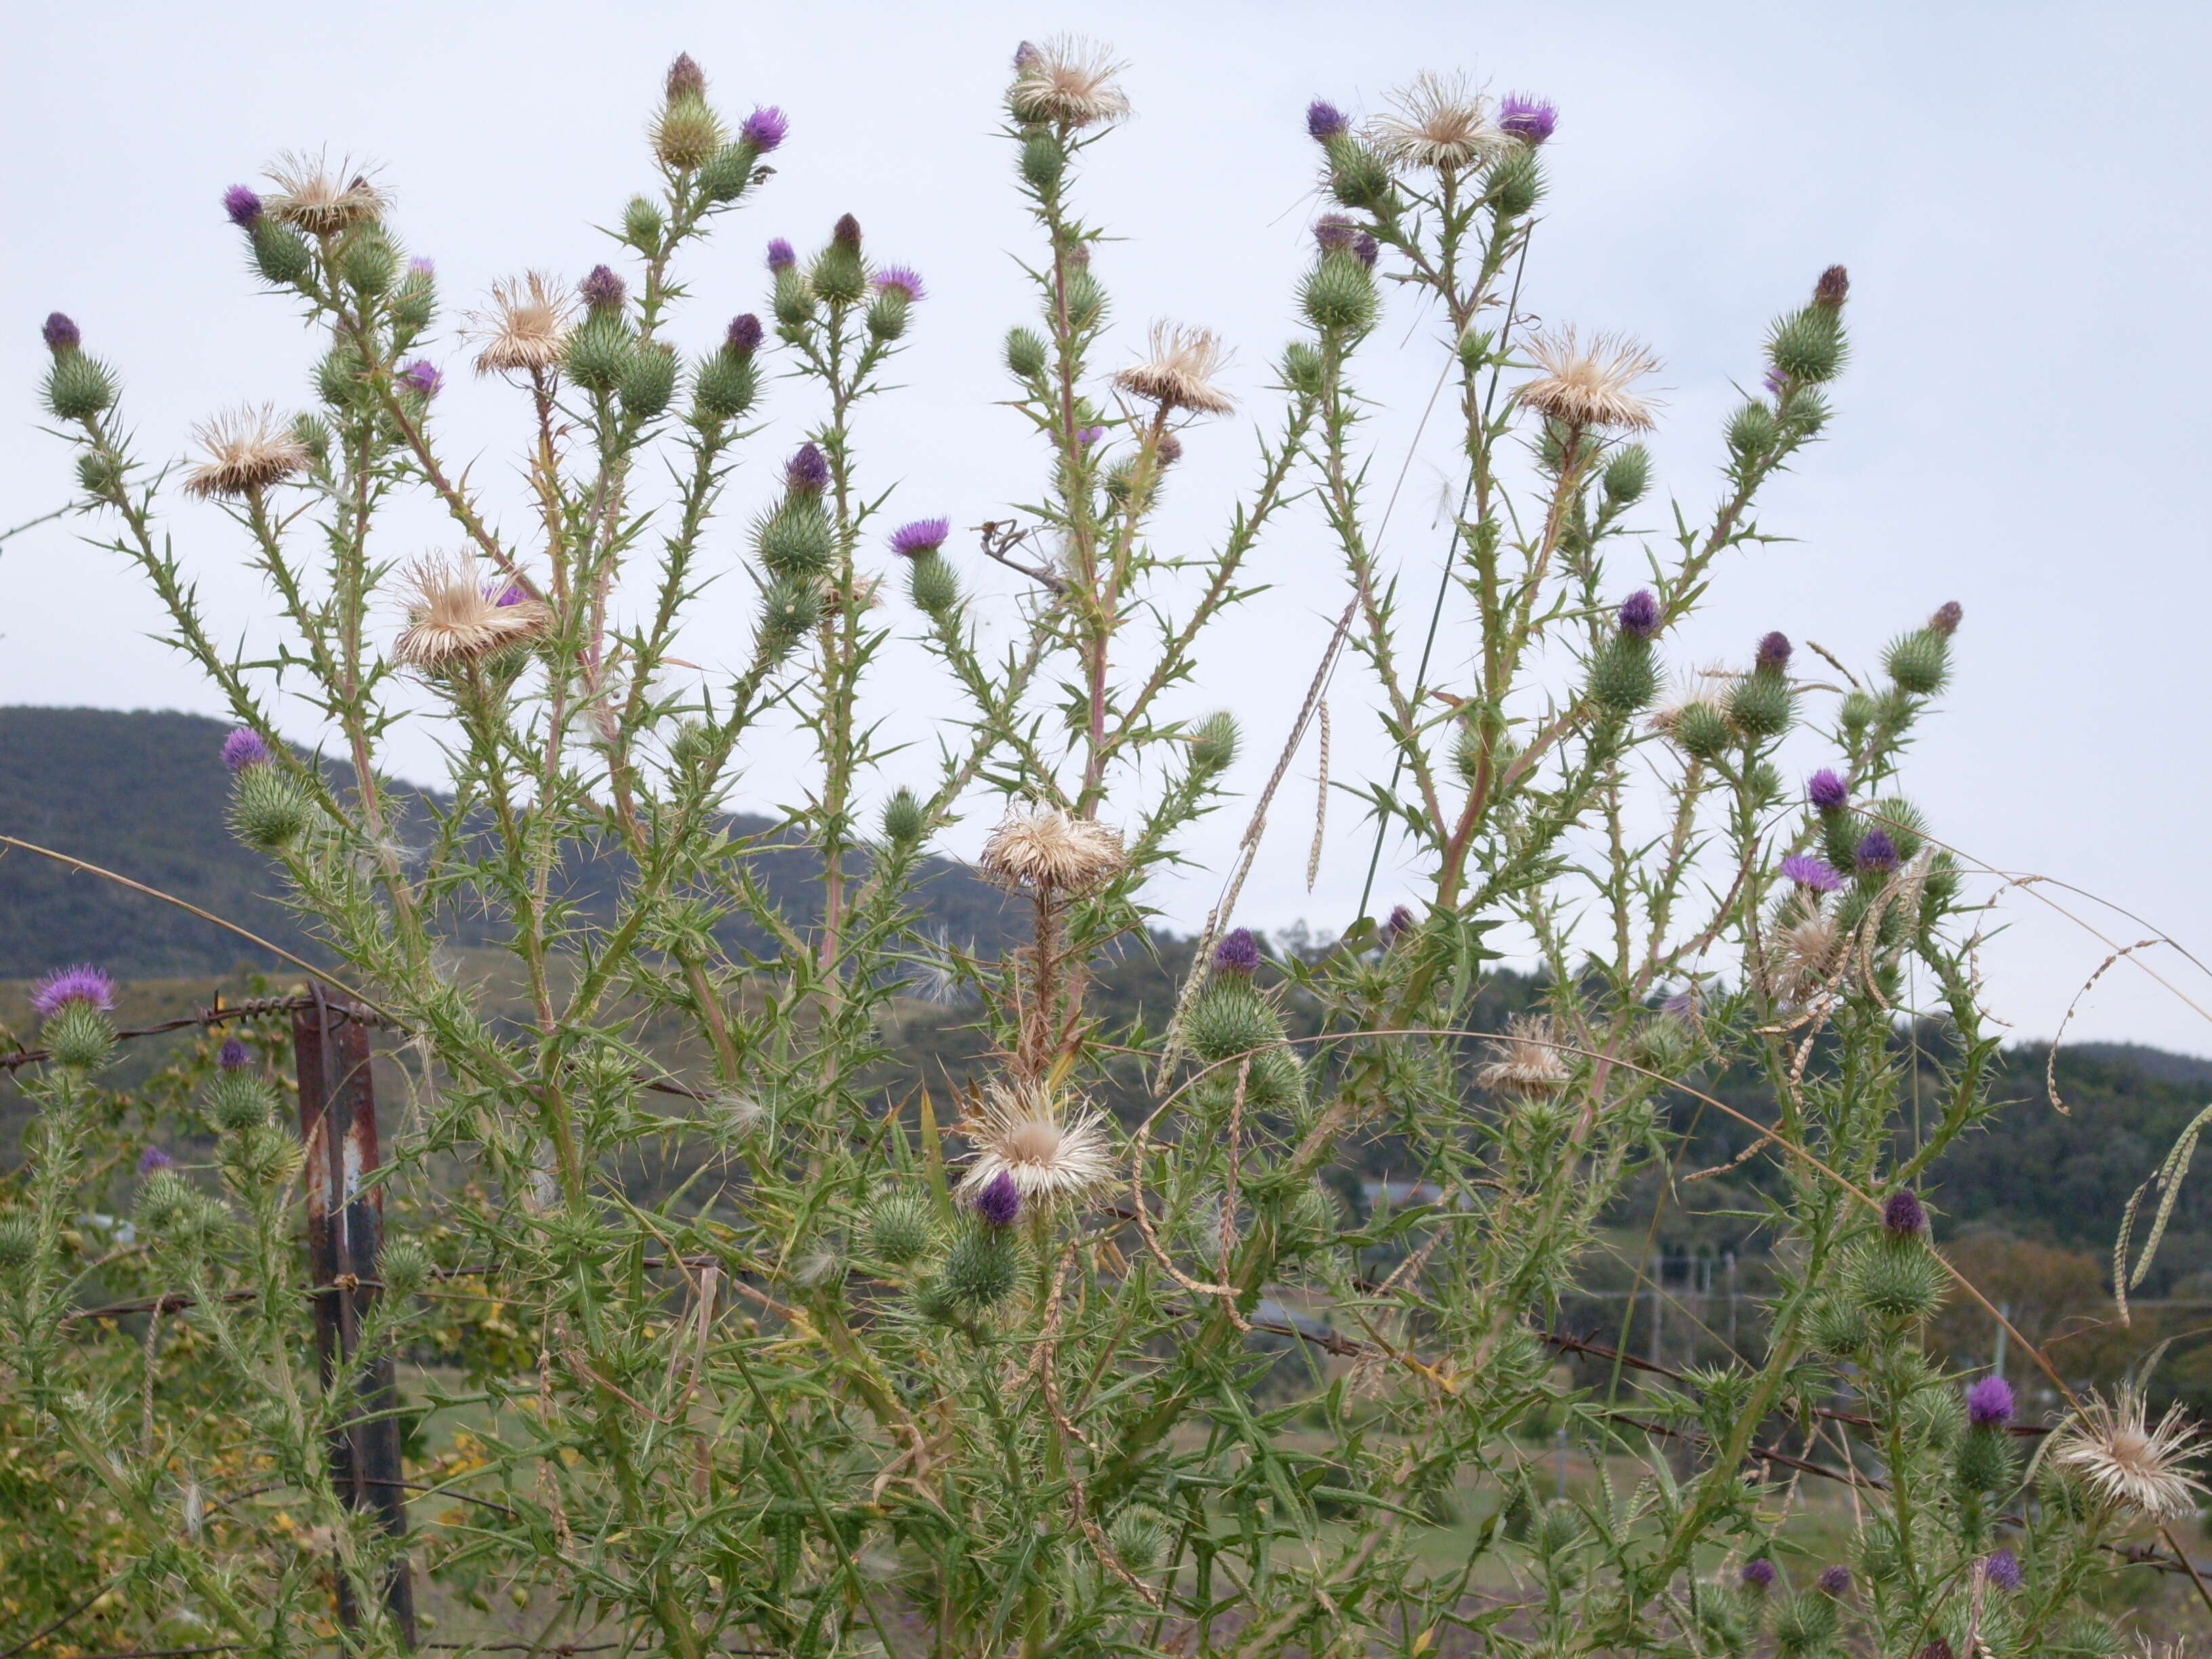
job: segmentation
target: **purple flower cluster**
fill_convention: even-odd
[[[785,473],[787,486],[795,493],[818,494],[828,486],[830,476],[829,465],[817,445],[809,442],[801,446],[787,465]]]
[[[1887,1200],[1883,1210],[1883,1224],[1888,1234],[1900,1239],[1917,1237],[1927,1232],[1929,1223],[1924,1206],[1914,1192],[1901,1188]]]
[[[1807,783],[1807,797],[1811,805],[1824,813],[1839,811],[1846,805],[1849,796],[1848,787],[1843,778],[1832,769],[1822,769],[1811,775]]]
[[[111,976],[89,964],[81,964],[52,972],[36,982],[30,999],[31,1007],[42,1018],[51,1018],[71,1002],[84,1002],[104,1012],[112,1011],[116,1002],[116,983]]]
[[[1765,371],[1762,380],[1762,386],[1769,395],[1778,399],[1788,386],[1788,376],[1778,368],[1770,367]]]
[[[2016,1554],[2009,1547],[2000,1547],[1984,1559],[1980,1568],[1985,1580],[2000,1589],[2009,1593],[2020,1589],[2022,1577],[2021,1571]]]
[[[1387,942],[1392,942],[1413,930],[1418,925],[1417,919],[1410,908],[1403,903],[1394,907],[1383,925],[1382,931]]]
[[[1788,637],[1778,630],[1767,634],[1759,641],[1756,653],[1756,665],[1759,671],[1778,673],[1785,669],[1791,657],[1793,647]]]
[[[410,259],[408,268],[410,275],[428,278],[435,277],[435,260],[427,256],[416,256]]]
[[[1107,429],[1103,425],[1092,425],[1079,429],[1075,434],[1078,445],[1086,449],[1100,441],[1106,436]]]
[[[251,767],[270,763],[273,757],[264,740],[252,728],[241,726],[232,731],[225,738],[221,752],[224,765],[234,774]]]
[[[796,254],[788,239],[779,237],[770,240],[767,246],[766,260],[768,267],[771,271],[780,271],[793,267],[796,262]]]
[[[1894,869],[1899,860],[1899,855],[1893,841],[1885,830],[1876,828],[1869,831],[1858,843],[1854,854],[1856,866],[1862,872],[1881,872]]]
[[[1324,253],[1341,252],[1350,253],[1364,266],[1371,270],[1379,258],[1379,245],[1373,234],[1344,215],[1330,214],[1317,221],[1312,231],[1316,243]]]
[[[764,329],[758,317],[751,313],[744,313],[733,319],[729,325],[726,335],[726,343],[728,349],[740,356],[750,356],[759,349],[764,339]]]
[[[427,400],[435,396],[442,386],[442,372],[428,359],[419,358],[410,362],[399,370],[396,377],[400,385]]]
[[[259,220],[264,211],[264,204],[260,197],[251,188],[244,185],[234,185],[226,190],[222,198],[222,204],[227,216],[234,225],[242,228],[249,228]]]
[[[779,106],[756,106],[740,125],[740,137],[760,153],[772,152],[784,142],[789,131],[789,118]]]
[[[901,265],[889,265],[878,270],[872,279],[873,287],[879,292],[896,293],[910,303],[926,297],[926,287],[920,275],[910,267]]]
[[[218,1052],[217,1065],[223,1071],[235,1071],[246,1067],[251,1061],[251,1053],[242,1040],[234,1036],[225,1039]]]
[[[176,1160],[159,1146],[149,1145],[143,1152],[137,1162],[137,1171],[142,1177],[159,1170],[173,1168]]]
[[[1823,1570],[1816,1580],[1817,1588],[1824,1593],[1832,1596],[1840,1596],[1850,1589],[1851,1580],[1850,1571],[1847,1566],[1838,1564]]]
[[[948,518],[941,516],[909,522],[896,530],[888,540],[893,552],[909,558],[916,558],[936,551],[948,538],[951,527]]]
[[[1617,617],[1620,632],[1637,639],[1650,640],[1658,632],[1662,620],[1660,608],[1655,595],[1648,588],[1632,594],[1620,606]]]
[[[65,314],[57,311],[50,313],[42,326],[42,339],[49,350],[57,355],[78,349],[81,344],[81,331],[72,319]]]
[[[1249,975],[1256,970],[1261,956],[1255,939],[1250,930],[1240,927],[1224,936],[1217,944],[1212,955],[1212,965],[1215,972],[1240,976]]]
[[[1316,99],[1309,104],[1306,113],[1306,129],[1310,137],[1316,142],[1324,142],[1349,131],[1349,119],[1337,106],[1324,100]]]
[[[1510,94],[1500,102],[1498,125],[1501,131],[1530,147],[1540,146],[1555,133],[1559,111],[1551,101],[1527,94]]]
[[[601,264],[593,267],[579,283],[578,292],[587,306],[595,311],[618,309],[625,302],[627,296],[626,283],[608,264]]]
[[[1002,1229],[1012,1224],[1019,1215],[1022,1194],[1011,1172],[1002,1170],[979,1190],[972,1201],[973,1209],[984,1224],[994,1229]]]
[[[1970,1423],[1979,1427],[2001,1427],[2010,1420],[2015,1410],[2014,1396],[2010,1386],[2002,1376],[1992,1376],[1984,1378],[1971,1386],[1966,1392],[1966,1403]]]
[[[1792,854],[1784,857],[1780,865],[1781,874],[1798,886],[1821,892],[1835,891],[1843,885],[1843,877],[1822,860],[1815,856]]]
[[[1740,1571],[1741,1580],[1747,1587],[1763,1592],[1773,1584],[1777,1577],[1777,1569],[1770,1559],[1760,1556],[1746,1562]]]

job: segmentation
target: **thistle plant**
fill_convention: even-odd
[[[87,511],[167,607],[173,639],[227,701],[238,836],[267,854],[331,976],[394,1031],[409,1109],[389,1132],[380,1183],[393,1215],[361,1346],[441,1362],[411,1375],[413,1531],[404,1543],[341,1501],[322,1456],[362,1405],[349,1378],[316,1381],[293,1225],[301,1171],[265,1059],[240,1042],[204,1054],[195,1110],[218,1148],[213,1170],[151,1169],[137,1182],[133,1270],[175,1304],[210,1404],[138,1346],[70,1328],[85,1291],[118,1265],[64,1236],[112,1166],[90,1155],[111,991],[95,972],[50,986],[27,1173],[0,1213],[8,1390],[73,1459],[79,1492],[119,1513],[142,1562],[121,1587],[143,1635],[184,1608],[210,1641],[256,1651],[404,1645],[380,1609],[402,1551],[459,1601],[526,1607],[540,1644],[597,1638],[695,1659],[732,1648],[795,1654],[2106,1652],[2090,1606],[2143,1528],[2186,1507],[2191,1434],[2138,1395],[2082,1403],[2043,1454],[2024,1462],[2003,1380],[1944,1374],[1921,1326],[1955,1285],[1920,1194],[1932,1160],[1994,1109],[1960,875],[1900,788],[1917,723],[1947,688],[1955,604],[1907,630],[1865,675],[1807,673],[1781,631],[1724,668],[1689,672],[1671,649],[1735,560],[1765,554],[1760,494],[1802,464],[1848,357],[1840,268],[1771,323],[1720,436],[1720,497],[1709,512],[1655,507],[1642,343],[1585,328],[1527,332],[1516,297],[1559,114],[1419,76],[1364,123],[1317,100],[1305,114],[1324,210],[1303,269],[1287,273],[1299,331],[1238,437],[1223,342],[1189,322],[1116,329],[1107,233],[1082,210],[1083,172],[1129,110],[1120,64],[1076,41],[1024,45],[1004,100],[1004,131],[1033,234],[1023,255],[1033,301],[1003,343],[1010,441],[1038,463],[1029,501],[998,507],[899,498],[866,471],[866,434],[931,279],[881,258],[850,214],[767,246],[760,312],[687,336],[685,277],[790,136],[779,110],[732,119],[683,57],[650,122],[650,186],[609,216],[614,246],[580,280],[523,273],[450,332],[427,261],[409,258],[390,194],[366,172],[295,158],[222,199],[252,268],[323,352],[304,413],[251,409],[210,421],[186,492],[221,505],[280,639],[248,659],[209,614],[161,525],[169,474],[142,457],[118,416],[119,378],[60,316],[46,324],[51,416],[76,445]],[[1092,976],[1152,921],[1147,878],[1225,802],[1243,734],[1200,703],[1211,624],[1262,591],[1265,539],[1294,515],[1325,529],[1345,579],[1347,648],[1370,678],[1395,769],[1342,787],[1364,804],[1413,885],[1313,952],[1269,952],[1232,913],[1206,928],[1172,1016],[1158,1030],[1109,1028]],[[1705,1091],[1746,1070],[1771,1100],[1747,1156],[1772,1166],[1765,1208],[1780,1285],[1761,1329],[1726,1362],[1632,1395],[1571,1386],[1552,1318],[1599,1248],[1601,1226],[1638,1171],[1668,1165],[1686,1103],[1732,1111]],[[1379,549],[1362,380],[1396,335],[1431,357],[1452,392],[1457,507],[1441,544],[1443,651],[1411,621]],[[902,987],[919,964],[977,992],[988,1063],[957,1090],[884,1087]],[[1004,890],[1022,942],[997,957],[945,952],[916,893],[934,843],[967,818],[992,823],[978,870]],[[447,453],[439,398],[465,365],[510,392],[523,498],[502,513]],[[918,637],[943,673],[950,708],[931,766],[892,773],[872,678],[895,633]],[[1251,478],[1209,542],[1170,535],[1156,517],[1186,455],[1254,443]],[[750,583],[754,623],[728,673],[676,655],[686,615],[709,580]],[[772,730],[804,735],[811,758],[765,838],[736,834],[748,748]],[[1814,1559],[1790,1527],[1810,1450],[1858,1489],[1849,1559]],[[1473,1024],[1500,937],[1524,940],[1539,967],[1537,1003],[1499,1030]],[[1932,1122],[1902,1112],[1899,1019],[1940,1020],[1944,1095]],[[1387,1135],[1422,1192],[1405,1205],[1350,1205],[1363,1146]],[[1531,1437],[1565,1424],[1593,1461],[1583,1490],[1546,1499]],[[402,564],[380,531],[402,501],[441,509],[449,545]],[[450,769],[436,793],[392,781],[389,745],[402,728],[434,734]],[[806,907],[778,903],[762,858],[801,848],[821,877]],[[809,428],[788,453],[762,454],[754,420],[772,385]],[[988,628],[961,562],[979,557],[1022,578]],[[1109,1067],[1134,1059],[1149,1098],[1127,1121],[1106,1109]],[[1272,1402],[1270,1340],[1289,1340],[1304,1377]],[[463,924],[489,917],[496,975],[469,965]],[[318,751],[280,733],[278,698],[313,713]]]

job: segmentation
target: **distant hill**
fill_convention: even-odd
[[[86,860],[186,900],[312,960],[322,955],[291,913],[273,896],[280,885],[267,860],[235,842],[225,826],[230,781],[218,757],[227,725],[200,716],[169,712],[0,707],[0,831]],[[31,854],[0,848],[0,978],[27,978],[63,963],[89,959],[127,977],[180,977],[276,965],[234,935],[178,908]],[[1000,894],[963,865],[933,860],[920,895],[931,922],[959,945],[996,953],[1015,919]],[[821,860],[801,848],[770,847],[752,855],[760,878],[802,921],[816,913]],[[579,896],[605,900],[622,878],[623,860],[606,855],[575,862],[568,875]],[[459,944],[493,943],[492,930],[479,919],[459,918],[453,928]],[[732,817],[728,827],[738,836],[763,836],[773,827],[763,818]]]

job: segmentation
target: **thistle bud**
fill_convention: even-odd
[[[79,483],[89,496],[100,500],[110,500],[123,483],[126,473],[120,459],[112,450],[100,447],[86,448],[77,458],[76,469]]]
[[[271,287],[297,288],[306,282],[313,270],[313,253],[307,242],[295,229],[265,215],[253,222],[249,230],[251,258],[257,271]]]
[[[835,225],[830,243],[815,259],[810,275],[812,289],[823,300],[833,305],[848,305],[858,301],[866,291],[866,274],[862,255],[862,238],[857,220],[850,213],[842,216]]]
[[[635,355],[635,338],[618,315],[605,313],[592,316],[569,333],[563,347],[563,373],[572,383],[589,392],[603,395],[613,392]]]
[[[758,632],[759,647],[767,654],[780,656],[788,652],[820,619],[821,595],[818,584],[811,580],[780,576],[765,590]]]
[[[836,558],[834,529],[821,506],[817,492],[794,490],[775,511],[761,521],[755,532],[756,549],[763,566],[777,576],[795,579],[818,578],[828,571]]]
[[[429,1281],[435,1267],[428,1252],[419,1242],[410,1238],[386,1239],[377,1257],[377,1275],[386,1296],[401,1300],[412,1297]]]
[[[1018,1272],[1018,1251],[1013,1239],[1008,1232],[986,1225],[967,1231],[957,1240],[946,1256],[943,1273],[943,1285],[957,1302],[984,1308],[1002,1299],[1014,1289]]]
[[[2001,1422],[1983,1423],[1976,1420],[1954,1449],[1954,1476],[1959,1486],[1967,1492],[1985,1492],[2001,1490],[2011,1485],[2014,1472],[2013,1448]]]
[[[1326,253],[1316,269],[1304,279],[1300,300],[1306,319],[1316,329],[1326,332],[1362,333],[1373,325],[1379,304],[1372,278],[1358,260],[1348,252]]]
[[[1231,765],[1237,757],[1239,733],[1233,716],[1225,709],[1209,715],[1196,726],[1189,739],[1190,764],[1194,772],[1202,776],[1213,777]]]
[[[814,318],[817,297],[807,277],[792,264],[776,267],[770,307],[778,322],[787,329],[798,329]]]
[[[1929,630],[1948,638],[1956,631],[1963,618],[1963,609],[1958,601],[1947,601],[1931,616],[1927,625]]]
[[[1304,342],[1294,342],[1285,348],[1281,365],[1283,385],[1293,393],[1306,397],[1318,396],[1323,387],[1324,365],[1320,353]]]
[[[1864,1346],[1869,1334],[1865,1312],[1857,1302],[1847,1297],[1832,1295],[1825,1297],[1812,1309],[1808,1323],[1808,1338],[1816,1349],[1834,1358],[1844,1358],[1855,1354]]]
[[[1912,1248],[1862,1248],[1844,1261],[1843,1280],[1850,1297],[1873,1316],[1887,1320],[1920,1320],[1933,1313],[1943,1299],[1944,1275],[1936,1257],[1915,1237],[1906,1241]]]
[[[656,340],[633,350],[625,362],[616,389],[625,415],[634,421],[648,421],[664,411],[673,396],[678,375],[677,358],[672,348]]]
[[[118,392],[112,373],[101,363],[78,349],[75,324],[56,313],[64,328],[57,331],[54,319],[49,319],[46,330],[53,353],[43,391],[47,409],[58,419],[71,422],[90,421],[112,405]],[[51,343],[56,337],[66,342],[58,347]]]
[[[1345,206],[1383,214],[1395,207],[1389,170],[1382,160],[1346,131],[1323,140],[1329,167],[1328,185],[1334,198]]]
[[[578,294],[592,313],[619,313],[626,303],[627,291],[625,283],[608,264],[601,264],[593,267],[578,284]]]
[[[725,204],[738,199],[751,184],[757,164],[758,150],[743,139],[721,145],[700,167],[698,179],[700,191],[710,201]]]
[[[1698,759],[1712,760],[1727,751],[1734,737],[1725,714],[1717,704],[1699,698],[1684,704],[1677,713],[1672,733],[1684,751]]]
[[[173,1168],[161,1167],[147,1175],[140,1185],[133,1213],[142,1230],[155,1237],[173,1236],[185,1230],[198,1206],[198,1196],[188,1182]]]
[[[1529,214],[1544,197],[1544,185],[1541,166],[1533,147],[1519,149],[1498,161],[1492,168],[1487,181],[1487,198],[1499,218],[1507,220],[1519,219]]]
[[[1172,431],[1161,434],[1155,447],[1154,453],[1158,466],[1164,470],[1177,464],[1183,457],[1183,446],[1180,438]]]
[[[725,131],[701,92],[686,90],[672,96],[655,120],[651,137],[654,155],[665,167],[680,173],[697,170],[721,148],[726,139]]]
[[[1885,667],[1899,690],[1916,696],[1931,695],[1940,690],[1948,678],[1948,635],[1929,628],[1907,635],[1893,642],[1885,653]]]
[[[1066,152],[1058,137],[1051,131],[1042,129],[1030,132],[1024,141],[1018,161],[1019,175],[1026,186],[1040,197],[1049,197],[1057,188],[1065,173]]]
[[[699,410],[708,420],[723,421],[740,416],[752,406],[758,396],[758,373],[753,356],[761,337],[759,319],[748,314],[732,322],[724,347],[701,363],[694,375],[694,396]]]
[[[925,832],[927,821],[923,805],[910,788],[902,787],[893,793],[884,806],[881,817],[882,832],[886,841],[896,848],[908,848],[918,842]]]
[[[957,577],[950,562],[938,554],[931,553],[915,557],[908,565],[908,592],[913,601],[921,611],[940,621],[960,603]]]
[[[310,804],[298,784],[273,766],[253,766],[237,774],[228,818],[234,835],[245,844],[265,851],[288,846],[304,831],[309,821]]]
[[[868,1252],[895,1266],[904,1266],[921,1257],[930,1248],[933,1229],[932,1213],[921,1194],[899,1188],[880,1193],[870,1206],[862,1233]]]
[[[1658,690],[1659,672],[1649,639],[1625,629],[1601,645],[1591,660],[1587,691],[1593,702],[1611,715],[1625,719],[1649,705]]]
[[[338,251],[336,261],[339,278],[351,289],[364,295],[380,295],[387,292],[399,277],[399,250],[380,225],[369,223],[359,227],[348,234]]]
[[[20,1212],[0,1212],[0,1280],[15,1280],[28,1267],[37,1254],[38,1237],[35,1219],[28,1214]]]
[[[1623,507],[1640,499],[1650,486],[1650,455],[1640,443],[1625,446],[1612,457],[1602,477],[1602,491],[1608,505]]]
[[[1791,1596],[1783,1601],[1775,1613],[1771,1632],[1777,1653],[1794,1659],[1800,1659],[1827,1650],[1834,1642],[1839,1621],[1835,1597],[1810,1589]]]
[[[256,1068],[244,1067],[222,1071],[209,1084],[204,1107],[210,1120],[226,1133],[239,1134],[267,1121],[276,1105],[275,1091],[268,1081]]]
[[[1141,1574],[1158,1567],[1164,1560],[1168,1547],[1168,1535],[1157,1522],[1139,1512],[1131,1510],[1116,1517],[1108,1531],[1109,1545],[1125,1569],[1133,1574]]]
[[[404,336],[410,338],[428,326],[435,313],[434,270],[429,259],[412,259],[392,299],[391,313],[395,327]]]
[[[1813,386],[1832,379],[1840,372],[1846,356],[1846,346],[1838,313],[1815,305],[1777,321],[1770,330],[1765,350],[1773,367],[1792,381]]]
[[[1248,975],[1214,975],[1193,1006],[1187,1029],[1193,1052],[1208,1065],[1228,1062],[1279,1043],[1284,1035],[1279,1015],[1253,988]]]
[[[1029,329],[1017,326],[1009,331],[1004,349],[1004,360],[1010,372],[1023,380],[1034,380],[1043,374],[1048,360],[1048,348],[1043,339]]]
[[[1745,403],[1731,418],[1725,432],[1725,440],[1731,453],[1742,461],[1756,460],[1773,450],[1780,431],[1772,410],[1764,402],[1753,400]]]
[[[624,209],[623,239],[631,246],[648,254],[658,252],[665,222],[659,205],[644,195],[636,195],[630,199]]]
[[[1846,268],[1838,264],[1825,269],[1817,280],[1811,301],[1814,306],[1831,311],[1839,309],[1846,301],[1849,293],[1849,280]]]
[[[1746,737],[1757,740],[1772,739],[1788,730],[1793,722],[1795,694],[1785,678],[1778,672],[1756,672],[1735,682],[1729,690],[1727,707],[1729,722]]]
[[[865,325],[871,337],[878,341],[887,343],[902,338],[908,326],[911,302],[902,289],[879,288],[865,313]]]

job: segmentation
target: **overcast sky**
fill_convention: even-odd
[[[1955,686],[1911,758],[1908,786],[1944,836],[1996,866],[2055,876],[2140,914],[2151,927],[2072,902],[2121,945],[2161,929],[2212,959],[2212,897],[2202,844],[2212,804],[2200,750],[2212,606],[2202,422],[2208,362],[2203,70],[2212,27],[2202,6],[1244,4],[786,6],[386,3],[368,10],[230,2],[215,9],[141,4],[13,7],[0,109],[12,169],[0,310],[0,528],[68,498],[68,454],[37,431],[38,319],[59,307],[127,377],[126,411],[149,454],[179,453],[193,421],[246,399],[300,405],[312,349],[285,307],[254,292],[218,198],[282,149],[325,147],[380,162],[409,251],[434,256],[449,320],[496,276],[533,265],[574,276],[607,252],[592,231],[649,179],[641,128],[668,58],[691,51],[726,108],[779,103],[793,122],[775,177],[696,264],[684,342],[702,346],[733,311],[765,308],[760,247],[771,234],[817,242],[839,211],[859,215],[873,253],[915,264],[931,283],[896,394],[867,413],[861,445],[896,519],[942,512],[967,526],[1031,493],[1037,459],[1006,410],[996,343],[1027,307],[1008,253],[1025,245],[996,104],[1015,43],[1075,27],[1112,41],[1139,113],[1086,169],[1085,210],[1127,240],[1100,256],[1128,344],[1156,315],[1211,325],[1233,342],[1245,414],[1194,434],[1169,528],[1200,544],[1246,475],[1316,204],[1301,112],[1315,95],[1369,110],[1416,70],[1459,68],[1561,106],[1526,307],[1547,319],[1631,331],[1666,359],[1661,489],[1705,509],[1732,386],[1755,383],[1760,330],[1832,261],[1850,267],[1855,354],[1829,441],[1767,498],[1762,526],[1796,540],[1733,559],[1677,659],[1739,657],[1770,627],[1862,662],[1946,599],[1965,605]],[[122,562],[55,524],[0,550],[0,702],[218,710],[188,665],[147,637],[160,618]],[[1330,552],[1310,517],[1270,541],[1259,565],[1275,586],[1223,629],[1191,705],[1238,711],[1251,784],[1271,762],[1340,601]],[[1341,926],[1357,904],[1367,845],[1340,799],[1319,885],[1304,888],[1314,786],[1309,749],[1241,911],[1252,924]],[[2046,1035],[2110,947],[2017,895],[1986,964],[1996,1008],[2025,1036]],[[1433,522],[1450,436],[1399,413],[1371,428],[1380,475],[1407,477],[1384,553],[1426,592],[1443,544]],[[2212,1053],[2212,1023],[2124,965],[2087,999],[2074,1032]],[[439,418],[495,501],[512,501],[514,392],[454,374]],[[218,516],[185,511],[178,542],[216,616],[246,636],[266,604]],[[1376,337],[1374,388],[1415,414],[1437,370],[1424,319],[1401,309]],[[884,707],[893,738],[922,741],[949,702],[918,654],[893,653]],[[1198,868],[1154,890],[1172,921],[1201,917],[1244,811],[1234,805],[1198,842]],[[750,588],[733,579],[711,591],[685,650],[711,667],[743,651]],[[799,386],[779,386],[765,408],[775,426],[738,488],[742,507],[814,413]],[[1373,762],[1368,688],[1352,675],[1333,695],[1340,778]],[[789,753],[769,741],[751,758],[750,800],[789,799]],[[402,519],[386,550],[402,557],[447,538],[429,519]],[[402,738],[399,769],[435,778],[429,740]],[[2168,957],[2160,971],[2210,1006],[2205,978]],[[1410,878],[1386,856],[1378,902],[1407,890]],[[740,514],[717,552],[735,562]]]

